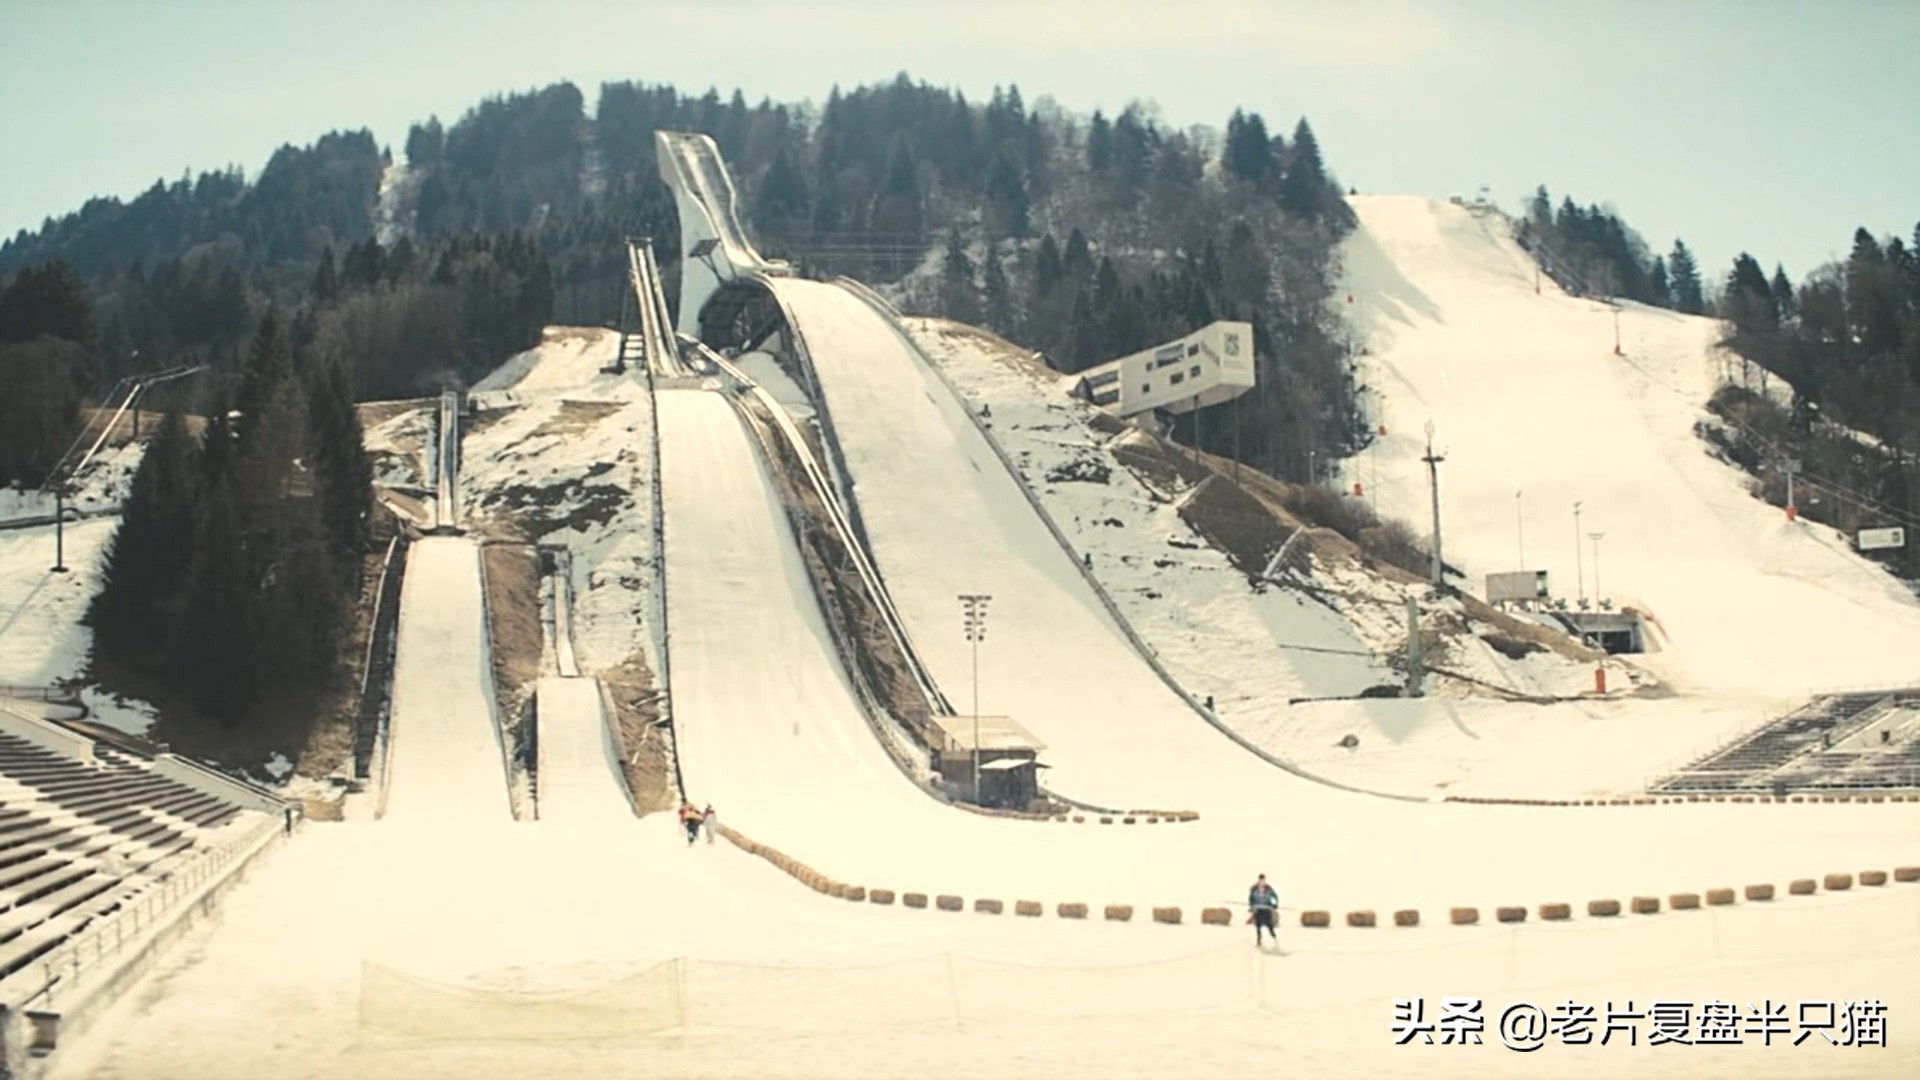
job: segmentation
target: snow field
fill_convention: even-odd
[[[1528,563],[1551,570],[1556,595],[1575,595],[1576,543],[1589,596],[1596,572],[1592,540],[1574,535],[1573,502],[1583,500],[1580,533],[1603,532],[1598,575],[1606,597],[1653,612],[1669,635],[1665,650],[1635,659],[1688,692],[1766,696],[1785,705],[1822,686],[1913,684],[1920,676],[1920,603],[1868,564],[1747,494],[1743,474],[1708,455],[1693,428],[1715,383],[1717,323],[1627,303],[1618,314],[1623,356],[1612,355],[1614,312],[1605,304],[1567,297],[1548,281],[1534,294],[1532,264],[1504,232],[1503,220],[1418,198],[1374,196],[1353,199],[1361,224],[1344,251],[1354,320],[1369,348],[1364,377],[1384,396],[1388,435],[1377,450],[1381,508],[1419,522],[1428,517],[1423,425],[1436,424],[1445,551],[1473,575],[1513,568],[1521,553],[1515,494],[1520,491]]]
[[[814,835],[802,846],[784,845],[735,812],[728,821],[834,878],[871,886],[941,890],[936,880],[911,881],[919,865],[964,895],[1198,906],[1220,899],[1219,884],[1264,869],[1299,907],[1374,907],[1545,902],[1708,887],[1707,881],[1783,880],[1817,871],[1786,866],[1904,859],[1920,817],[1920,805],[1802,807],[1761,819],[1758,805],[1535,809],[1403,802],[1344,794],[1299,780],[1246,754],[1191,713],[1138,660],[953,399],[884,322],[844,290],[808,281],[776,283],[797,313],[834,413],[876,559],[911,633],[949,696],[968,697],[969,657],[958,627],[956,593],[981,590],[996,596],[981,662],[982,713],[1010,713],[1045,742],[1049,788],[1107,806],[1198,809],[1200,822],[1151,828],[1012,822],[990,852],[875,829],[846,840]],[[1670,840],[1695,831],[1741,838],[1690,848]],[[684,516],[670,516],[670,546],[684,551]],[[1063,859],[1047,847],[1063,828],[1073,848]],[[823,784],[811,781],[791,802],[819,798]],[[1801,810],[1855,810],[1844,819]],[[683,764],[698,768],[698,749],[687,747]]]
[[[1909,1072],[1920,1056],[1898,1027],[1920,1004],[1920,893],[1910,886],[1595,925],[1306,931],[1284,926],[1281,957],[1256,953],[1243,928],[1161,927],[913,911],[823,899],[727,844],[686,850],[667,814],[627,823],[616,845],[548,822],[445,830],[430,838],[372,823],[309,828],[227,895],[222,913],[50,1059],[49,1079],[136,1080],[193,1075],[211,1080],[375,1075],[400,1080],[499,1073],[548,1076],[819,1077],[856,1071],[954,1076],[1224,1076],[1279,1070],[1327,1075],[1554,1076],[1879,1076]],[[1525,1055],[1500,1048],[1492,1020],[1509,1000],[1646,1003],[1652,997],[1736,1002],[1877,998],[1889,1006],[1889,1048],[1560,1046]],[[1429,1020],[1443,995],[1485,998],[1488,1046],[1393,1046],[1392,999],[1424,996]]]
[[[1347,619],[1282,587],[1252,594],[1243,575],[1178,517],[1176,502],[1192,490],[1182,485],[1155,492],[1109,450],[1134,435],[1106,436],[1089,426],[1093,408],[1067,397],[1071,381],[1023,367],[986,338],[945,321],[910,319],[905,324],[926,354],[966,397],[969,408],[988,407],[990,429],[1080,554],[1093,556],[1092,571],[1173,676],[1196,697],[1213,696],[1221,720],[1264,749],[1334,779],[1367,789],[1409,793],[1526,797],[1584,795],[1642,790],[1648,779],[1705,751],[1764,716],[1766,705],[1750,705],[1735,725],[1675,722],[1674,711],[1605,701],[1552,707],[1450,695],[1444,680],[1431,687],[1439,701],[1357,700],[1295,703],[1298,699],[1352,695],[1372,684],[1400,681],[1384,664],[1354,652],[1383,656],[1402,647],[1405,618],[1397,613],[1400,588],[1347,566],[1317,566],[1316,572]],[[1577,695],[1592,687],[1592,667],[1540,652],[1514,661],[1468,638],[1446,666],[1529,695]],[[1588,732],[1607,753],[1569,753],[1569,732]],[[1105,468],[1106,484],[1060,478],[1074,465]],[[1350,733],[1363,741],[1357,753],[1338,745]]]

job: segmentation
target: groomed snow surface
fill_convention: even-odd
[[[1920,683],[1920,601],[1818,524],[1793,522],[1747,493],[1745,475],[1708,455],[1694,430],[1721,369],[1712,345],[1723,329],[1712,320],[1626,303],[1617,312],[1622,355],[1613,355],[1615,312],[1607,304],[1571,298],[1536,273],[1500,218],[1418,198],[1370,196],[1351,200],[1361,222],[1344,253],[1354,323],[1368,349],[1363,376],[1385,399],[1379,420],[1390,432],[1378,449],[1380,507],[1415,522],[1429,519],[1424,424],[1435,424],[1445,551],[1479,589],[1483,573],[1516,569],[1523,539],[1529,569],[1549,569],[1556,595],[1594,594],[1653,614],[1663,632],[1662,650],[1639,659],[1681,690],[1791,704],[1817,688]],[[1593,540],[1575,535],[1574,502],[1583,502],[1579,531],[1601,534],[1596,572]],[[1362,480],[1373,467],[1364,458],[1351,463]]]
[[[714,803],[723,820],[836,878],[870,886],[1092,905],[1093,922],[904,910],[823,898],[728,844],[687,846],[669,818],[510,822],[492,722],[475,549],[465,540],[418,543],[403,600],[389,820],[311,827],[228,896],[227,909],[50,1059],[54,1077],[844,1076],[1657,1075],[1897,1076],[1920,1066],[1920,1045],[1898,1035],[1920,1002],[1920,888],[1903,885],[1703,911],[1519,927],[1442,925],[1448,904],[1522,904],[1670,893],[1913,863],[1920,804],[1538,808],[1418,804],[1336,792],[1257,761],[1193,714],[1141,662],[955,401],[892,328],[842,289],[781,281],[816,361],[878,562],[916,644],[951,697],[964,700],[968,663],[955,592],[995,594],[981,665],[982,711],[1011,714],[1047,743],[1048,785],[1091,802],[1199,810],[1198,823],[1110,826],[998,821],[939,805],[886,760],[848,691],[766,473],[738,421],[716,394],[673,390],[660,398],[676,718],[690,796]],[[1568,999],[1596,1006],[1657,998],[1748,1003],[1876,999],[1887,1004],[1891,1047],[1703,1047],[1549,1046],[1531,1055],[1501,1050],[1493,1023],[1509,999],[1551,1006]],[[1424,997],[1432,1019],[1443,995],[1485,999],[1492,1046],[1393,1046],[1393,998]],[[1286,908],[1284,957],[1255,952],[1246,929],[1191,926],[1201,904],[1235,904],[1260,870],[1277,881]],[[1422,928],[1302,931],[1292,910],[1420,907]],[[1189,926],[1141,925],[1147,905],[1178,903]],[[1136,904],[1133,924],[1100,922],[1103,903]]]

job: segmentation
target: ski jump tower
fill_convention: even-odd
[[[698,338],[700,312],[714,292],[735,279],[754,276],[789,276],[793,270],[787,262],[764,259],[746,236],[739,219],[737,190],[713,140],[705,134],[660,131],[656,133],[656,158],[660,176],[673,195],[680,220],[682,248],[678,331]]]

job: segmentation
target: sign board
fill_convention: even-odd
[[[1486,575],[1486,600],[1491,603],[1540,600],[1548,597],[1548,572],[1544,570],[1494,573]]]
[[[1862,551],[1905,547],[1906,540],[1904,528],[1898,527],[1867,529],[1860,530],[1857,535],[1857,548]]]

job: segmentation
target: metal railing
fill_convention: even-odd
[[[369,776],[372,755],[383,721],[390,679],[399,587],[405,559],[401,533],[396,533],[389,543],[376,587],[372,621],[362,667],[355,737],[355,776],[363,780]],[[376,667],[380,668],[379,683],[374,683]],[[370,697],[370,687],[381,691]]]

